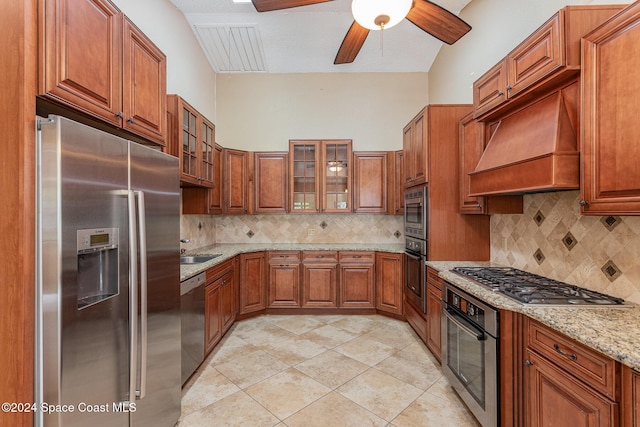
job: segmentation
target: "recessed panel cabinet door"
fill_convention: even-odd
[[[124,22],[123,79],[123,109],[124,119],[123,128],[164,145],[166,137],[166,57],[132,22],[125,18]]]
[[[45,61],[40,66],[40,93],[59,102],[69,105],[118,126],[122,126],[121,99],[122,95],[121,56],[122,25],[123,15],[110,2],[101,0],[57,0],[45,2],[44,52],[41,58]]]
[[[640,41],[640,3],[637,2],[584,38],[583,72],[582,76],[583,94],[582,122],[584,130],[582,161],[581,205],[583,214],[606,215],[640,215],[640,128],[640,123],[636,117],[640,108],[640,56],[629,52],[636,52]]]
[[[316,264],[307,264],[303,265],[303,307],[337,307],[337,263],[328,263],[326,264],[318,263]]]

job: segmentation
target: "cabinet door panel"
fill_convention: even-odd
[[[223,276],[221,283],[220,294],[221,328],[221,333],[224,334],[231,326],[235,320],[236,311],[235,296],[235,283],[233,270]]]
[[[264,253],[253,253],[251,254],[244,254],[240,255],[241,272],[240,273],[240,313],[243,314],[252,312],[262,310],[266,307],[265,282],[266,278]]]
[[[442,353],[441,348],[441,327],[442,299],[441,290],[433,285],[428,283],[426,292],[427,318],[427,346],[431,351],[438,361],[441,361]]]
[[[254,153],[255,159],[254,163],[255,171],[255,213],[286,213],[288,209],[288,159],[287,153],[277,152],[271,152],[269,153]]]
[[[403,254],[381,253],[376,253],[376,309],[383,311],[396,314],[403,314]]]
[[[221,337],[221,324],[220,301],[220,287],[218,283],[214,283],[206,287],[205,294],[205,354],[209,353],[214,347]]]
[[[148,38],[127,19],[124,19],[123,81],[123,107],[124,119],[123,128],[164,145],[166,138],[166,57]]]
[[[248,153],[245,151],[229,149],[224,149],[225,155],[225,190],[224,194],[225,204],[225,213],[238,213],[243,214],[248,212],[248,196],[247,192],[248,170],[248,164],[247,159]]]
[[[640,5],[635,3],[626,11],[586,37],[584,45],[583,99],[582,120],[584,131],[582,166],[582,198],[586,203],[581,208],[583,214],[606,215],[640,215],[640,145],[634,142],[640,141],[640,123],[637,119],[637,112],[640,107],[640,56],[629,55],[630,49],[636,49],[640,38]]]
[[[474,118],[479,116],[485,112],[490,110],[506,101],[507,73],[506,61],[501,61],[493,67],[477,80],[473,83],[473,94]]]
[[[414,126],[412,150],[414,156],[414,180],[411,184],[420,184],[428,181],[428,156],[429,154],[427,145],[426,134],[427,130],[426,127],[425,112],[424,112],[416,118],[413,125]]]
[[[358,152],[353,154],[354,162],[354,212],[375,213],[386,213],[388,209],[388,190],[387,186],[388,180],[388,156],[387,152]]]
[[[303,266],[304,273],[303,290],[303,307],[337,307],[337,264],[319,264],[308,264]]]
[[[340,264],[340,292],[339,307],[366,308],[374,308],[374,264]]]
[[[121,68],[122,25],[123,15],[110,2],[101,0],[60,0],[45,2],[45,20],[46,24],[45,37],[44,63],[40,68],[41,93],[49,97],[77,108],[117,126],[122,126],[122,118],[118,116],[122,107],[122,79]]]
[[[300,299],[299,295],[300,287],[300,263],[294,264],[270,264],[269,269],[269,307],[300,307]]]
[[[602,426],[613,426],[618,424],[618,405],[606,399],[583,385],[563,371],[556,368],[544,358],[529,350],[526,353],[527,359],[531,365],[525,368],[525,388],[529,392],[525,394],[526,425],[531,427]]]

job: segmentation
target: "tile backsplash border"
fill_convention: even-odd
[[[493,215],[491,219],[491,261],[496,262],[622,298],[640,304],[640,217],[630,216],[588,216],[580,214],[579,191],[566,191],[524,195],[524,213],[516,215]]]

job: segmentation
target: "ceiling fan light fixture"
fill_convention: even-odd
[[[379,30],[391,28],[405,18],[412,6],[414,0],[353,0],[352,5],[352,13],[356,21],[360,25],[370,30]]]

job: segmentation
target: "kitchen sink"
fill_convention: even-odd
[[[209,255],[187,256],[181,256],[180,259],[180,264],[184,265],[197,264],[206,262],[220,256],[222,254],[214,254],[213,255]]]

